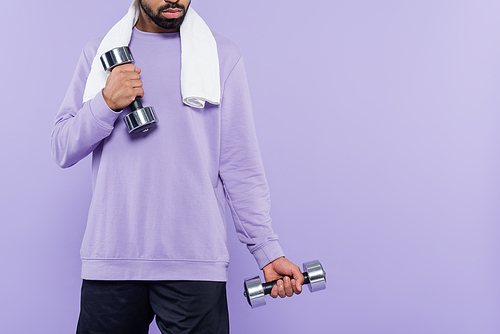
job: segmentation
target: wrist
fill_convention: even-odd
[[[123,109],[116,106],[116,104],[114,104],[111,98],[107,96],[106,88],[105,87],[102,91],[102,95],[105,102],[110,109],[115,112],[121,112]]]
[[[279,257],[273,260],[266,265],[262,268],[263,271],[270,270],[274,270],[273,267],[273,266],[276,261],[280,261],[282,259],[286,259],[284,258],[286,257],[283,256]]]

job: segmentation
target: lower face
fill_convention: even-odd
[[[143,10],[156,25],[164,29],[171,30],[175,30],[179,29],[184,19],[187,10],[190,4],[190,0],[180,0],[176,2],[170,2],[160,1],[161,5],[154,8],[151,2],[155,2],[150,0],[139,0],[139,4]]]

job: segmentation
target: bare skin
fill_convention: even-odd
[[[284,257],[280,257],[267,265],[263,268],[266,282],[275,281],[273,280],[279,279],[276,286],[274,286],[270,294],[271,298],[277,298],[278,296],[282,298],[287,297],[291,297],[294,293],[298,295],[302,292],[302,285],[304,282],[304,277],[299,267],[294,264]],[[283,277],[288,275],[289,277]],[[292,277],[292,279],[288,278]]]
[[[105,101],[110,109],[117,111],[121,110],[132,103],[137,96],[142,98],[144,94],[144,91],[142,87],[143,83],[140,79],[140,74],[141,70],[132,64],[124,64],[126,65],[121,65],[114,68],[108,78],[105,87],[102,92]]]

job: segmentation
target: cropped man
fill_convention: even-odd
[[[288,275],[272,291],[272,297],[300,294],[303,277],[298,267],[285,258],[271,227],[269,192],[256,138],[243,60],[236,46],[224,37],[211,32],[192,8],[189,0],[141,0],[133,2],[126,16],[103,37],[91,41],[84,48],[68,91],[56,118],[51,140],[54,159],[63,168],[70,167],[92,152],[93,195],[81,250],[83,283],[78,333],[146,333],[155,314],[161,333],[229,333],[225,286],[229,258],[226,239],[225,206],[230,207],[238,236],[253,255],[268,281]],[[128,133],[123,119],[130,111],[129,105],[138,95],[145,106],[153,106],[158,120],[157,125],[146,132]],[[125,42],[134,56],[134,63],[117,66],[107,74],[100,64],[99,56],[111,47]]]

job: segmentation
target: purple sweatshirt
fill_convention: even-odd
[[[131,111],[127,107],[121,113],[112,111],[106,104],[101,93],[83,105],[82,100],[87,77],[101,39],[95,39],[84,48],[66,96],[56,117],[51,139],[52,153],[56,162],[63,168],[70,167],[92,152],[93,195],[89,211],[87,225],[81,248],[82,278],[105,280],[193,280],[226,281],[229,257],[227,247],[225,208],[229,205],[240,241],[245,243],[261,268],[283,254],[271,226],[269,193],[256,137],[246,76],[241,55],[233,43],[215,33],[219,54],[222,100],[219,106],[207,104],[204,109],[191,108],[182,103],[180,83],[181,54],[179,33],[145,33],[134,28],[130,48],[135,60],[135,65],[140,68],[144,91],[143,106],[153,106],[158,119],[157,127],[148,132],[129,135],[122,118]]]

